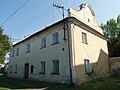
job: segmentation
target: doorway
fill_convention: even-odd
[[[29,63],[26,63],[24,67],[24,79],[28,79],[29,75]]]

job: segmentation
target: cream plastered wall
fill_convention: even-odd
[[[29,63],[29,79],[35,79],[43,81],[64,82],[64,81],[69,82],[70,76],[69,62],[68,47],[68,42],[63,40],[64,32],[62,28],[64,27],[60,24],[46,31],[39,34],[28,40],[13,47],[13,48],[15,51],[18,46],[19,48],[19,55],[17,56],[11,57],[10,60],[9,66],[12,65],[18,65],[18,67],[17,74],[12,73],[8,73],[8,76],[23,78],[24,76],[24,67],[25,63]],[[55,59],[59,59],[59,71],[60,75],[51,75],[52,71],[52,60],[57,60]],[[54,45],[52,45],[52,34],[56,32],[58,32],[59,36],[59,43]],[[45,74],[39,74],[40,72],[40,61],[45,61],[46,63],[45,72],[46,70]],[[46,37],[46,47],[44,48],[40,48],[40,41],[42,37]],[[29,53],[26,53],[26,47],[28,43],[30,43],[31,49]],[[31,75],[30,70],[30,66],[33,65],[34,65],[34,71]],[[67,39],[67,34],[66,37]],[[63,49],[65,50],[62,50]]]
[[[81,4],[80,10],[76,10],[72,8],[68,9],[68,16],[77,18],[79,20],[84,23],[88,25],[92,28],[96,30],[102,34],[103,34],[103,31],[102,30],[97,23],[96,18],[95,20],[95,15],[94,11],[93,11],[91,6],[88,4],[83,4],[82,6]]]
[[[86,76],[85,72],[84,59],[89,59],[91,64],[92,64],[92,68],[94,68],[96,75],[106,75],[109,71],[108,55],[107,42],[107,41],[87,31],[83,29],[76,25],[72,24],[71,27],[73,39],[74,50],[76,70],[76,81],[85,81],[89,79]],[[87,44],[83,43],[82,38],[82,32],[86,33],[87,37]]]

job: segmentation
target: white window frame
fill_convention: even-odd
[[[56,60],[52,60],[52,74],[59,74],[59,60],[58,59]]]
[[[13,65],[10,65],[10,69],[9,72],[12,73],[13,71]]]
[[[15,52],[14,49],[11,51],[11,57],[14,57]]]
[[[58,32],[54,33],[52,35],[52,44],[56,44],[59,43],[59,36]]]
[[[40,61],[40,74],[45,74],[45,61]]]
[[[20,55],[19,54],[19,48],[17,48],[16,51],[16,56]]]
[[[91,71],[91,65],[90,60],[86,59],[84,59],[85,71],[85,73],[91,73],[92,69]]]
[[[17,73],[17,68],[18,68],[16,64],[14,68],[14,73]]]
[[[87,34],[83,32],[82,33],[82,42],[86,44],[87,44]]]
[[[42,37],[44,38],[41,38],[41,48],[47,47],[46,46],[46,37]]]
[[[27,44],[26,53],[30,52],[31,47],[30,43]]]

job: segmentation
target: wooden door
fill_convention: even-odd
[[[29,63],[26,63],[24,67],[24,79],[28,79],[29,75]]]

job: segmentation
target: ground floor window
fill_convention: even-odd
[[[40,64],[40,72],[41,74],[45,74],[45,61],[41,61]]]
[[[52,60],[52,73],[55,74],[59,74],[59,60]]]
[[[84,59],[85,71],[85,73],[91,73],[91,65],[89,60],[88,59]]]
[[[34,67],[34,65],[31,65],[31,69],[30,72],[33,73]]]
[[[10,69],[9,72],[12,73],[13,69],[13,65],[10,65]]]
[[[15,65],[15,69],[14,73],[17,73],[17,65]]]

